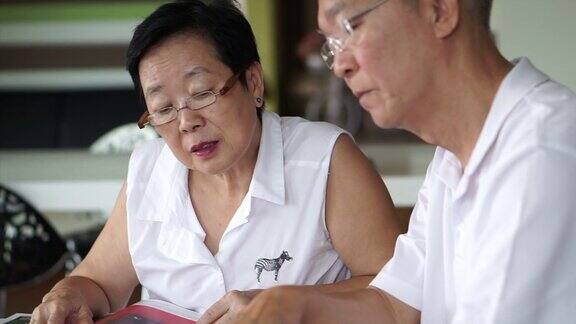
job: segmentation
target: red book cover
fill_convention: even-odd
[[[166,302],[154,300],[147,300],[134,304],[96,321],[96,324],[162,324],[166,323],[175,324],[194,324],[201,315],[197,313]]]

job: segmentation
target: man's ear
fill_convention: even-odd
[[[433,30],[436,37],[440,39],[448,37],[454,33],[460,21],[461,15],[461,0],[422,0],[422,4],[427,8],[424,8],[430,23],[432,24]]]
[[[246,71],[246,78],[248,89],[251,95],[255,98],[262,98],[264,93],[264,77],[262,67],[259,62],[254,62]]]

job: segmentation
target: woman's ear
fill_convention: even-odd
[[[264,87],[264,77],[262,67],[259,62],[255,62],[246,70],[246,77],[248,89],[249,93],[253,96],[255,103],[257,107],[261,107],[263,103]]]

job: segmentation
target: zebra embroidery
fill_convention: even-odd
[[[277,258],[273,259],[262,258],[258,259],[254,267],[257,272],[257,279],[260,284],[260,277],[263,270],[270,271],[275,271],[275,281],[278,281],[278,274],[280,269],[285,261],[289,261],[293,259],[288,253],[287,251],[283,251],[281,255]]]

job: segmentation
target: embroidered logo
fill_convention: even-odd
[[[289,261],[293,259],[288,253],[287,251],[283,251],[281,255],[277,258],[273,259],[262,258],[258,259],[254,267],[257,272],[257,279],[260,284],[260,280],[261,274],[263,270],[270,271],[275,271],[275,281],[278,281],[278,274],[280,269],[285,261]]]

